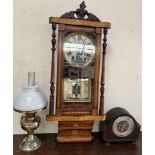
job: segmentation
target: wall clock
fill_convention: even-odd
[[[57,143],[83,142],[90,142],[93,138],[91,132],[95,120],[105,120],[104,109],[103,111],[104,103],[104,65],[106,49],[106,41],[107,31],[111,26],[109,22],[102,22],[94,15],[85,10],[86,6],[84,2],[82,2],[79,8],[75,11],[71,11],[64,14],[60,17],[50,17],[49,22],[52,26],[53,33],[52,36],[52,55],[51,74],[51,78],[49,114],[47,117],[47,121],[58,121],[58,128]],[[56,30],[58,30],[58,35],[56,41]],[[99,99],[99,90],[101,91],[100,101]],[[103,34],[103,44],[102,41],[102,32]],[[56,55],[57,59],[55,62],[55,56]],[[56,99],[55,106],[54,103],[55,98]],[[55,73],[56,75],[56,81],[55,78]],[[103,49],[100,47],[103,46]]]
[[[129,141],[133,142],[137,140],[139,136],[140,132],[140,126],[138,123],[130,113],[124,109],[119,107],[115,108],[114,108],[107,112],[106,117],[106,121],[100,123],[100,131],[102,134],[102,139],[106,142],[125,142]]]

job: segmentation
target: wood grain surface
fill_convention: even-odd
[[[57,115],[53,116],[49,116],[49,114],[46,118],[46,120],[51,121],[94,121],[92,120],[100,121],[104,121],[106,117],[106,115],[95,115],[81,116],[55,116]]]
[[[99,27],[103,28],[105,27],[110,29],[111,27],[111,23],[107,22],[103,22],[89,21],[74,19],[68,19],[56,17],[50,17],[49,19],[49,23],[65,24],[74,25],[79,25],[93,27]]]
[[[100,138],[99,133],[94,133],[94,140],[90,143],[84,143],[64,144],[57,144],[56,141],[56,134],[39,134],[37,135],[40,139],[42,143],[41,147],[37,150],[33,152],[23,152],[20,150],[19,150],[18,146],[21,141],[25,136],[26,135],[14,135],[13,142],[13,154],[16,155],[141,155],[142,153],[142,136],[140,136],[138,140],[135,144],[127,143],[119,143],[107,145],[103,142],[101,140],[101,136]]]

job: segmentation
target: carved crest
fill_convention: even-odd
[[[61,18],[75,19],[86,20],[92,21],[96,21],[100,22],[99,18],[98,18],[94,15],[91,13],[89,13],[86,9],[85,11],[86,6],[84,1],[80,4],[80,8],[79,8],[75,11],[71,11],[66,13],[61,16]]]

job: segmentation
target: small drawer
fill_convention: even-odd
[[[92,129],[93,127],[93,122],[82,122],[76,121],[78,122],[59,122],[59,128],[64,129]]]

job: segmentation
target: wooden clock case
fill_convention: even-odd
[[[51,75],[50,99],[49,110],[49,115],[47,115],[47,121],[58,121],[58,129],[57,142],[60,143],[85,142],[90,142],[93,138],[91,134],[91,130],[93,129],[93,124],[95,120],[100,121],[105,120],[104,109],[103,110],[104,104],[104,65],[106,50],[106,45],[107,38],[106,40],[107,30],[111,27],[110,23],[106,22],[102,22],[94,15],[88,12],[85,8],[86,7],[84,2],[80,3],[80,8],[75,11],[71,11],[66,13],[60,17],[49,17],[49,23],[52,24],[52,28],[53,32],[52,37],[52,52]],[[64,70],[63,61],[64,57],[63,56],[63,45],[65,36],[69,33],[73,33],[74,32],[80,32],[85,33],[91,36],[95,36],[95,41],[96,49],[94,67],[95,65],[94,74],[94,80],[92,86],[92,97],[90,103],[73,102],[65,104],[62,100],[62,90],[63,68]],[[102,33],[102,29],[103,31],[103,49],[101,49]],[[56,39],[56,30],[58,30],[58,42]],[[57,66],[55,60],[55,55],[57,51]],[[57,81],[56,82],[55,77],[56,69],[57,71],[56,77]],[[54,105],[55,96],[56,98],[56,105]],[[100,91],[100,102],[99,99],[99,89]],[[55,90],[55,81],[56,85],[56,93]],[[57,43],[57,49],[55,48]],[[101,74],[99,73],[101,68]]]
[[[107,112],[106,117],[106,121],[100,122],[100,131],[103,142],[104,141],[108,143],[121,142],[133,142],[137,140],[140,134],[140,126],[139,124],[134,118],[126,109],[118,107],[117,107],[115,108],[114,108]],[[113,133],[112,128],[113,123],[118,117],[122,117],[120,116],[126,116],[130,118],[134,121],[134,129],[131,134],[125,137],[118,137]]]

